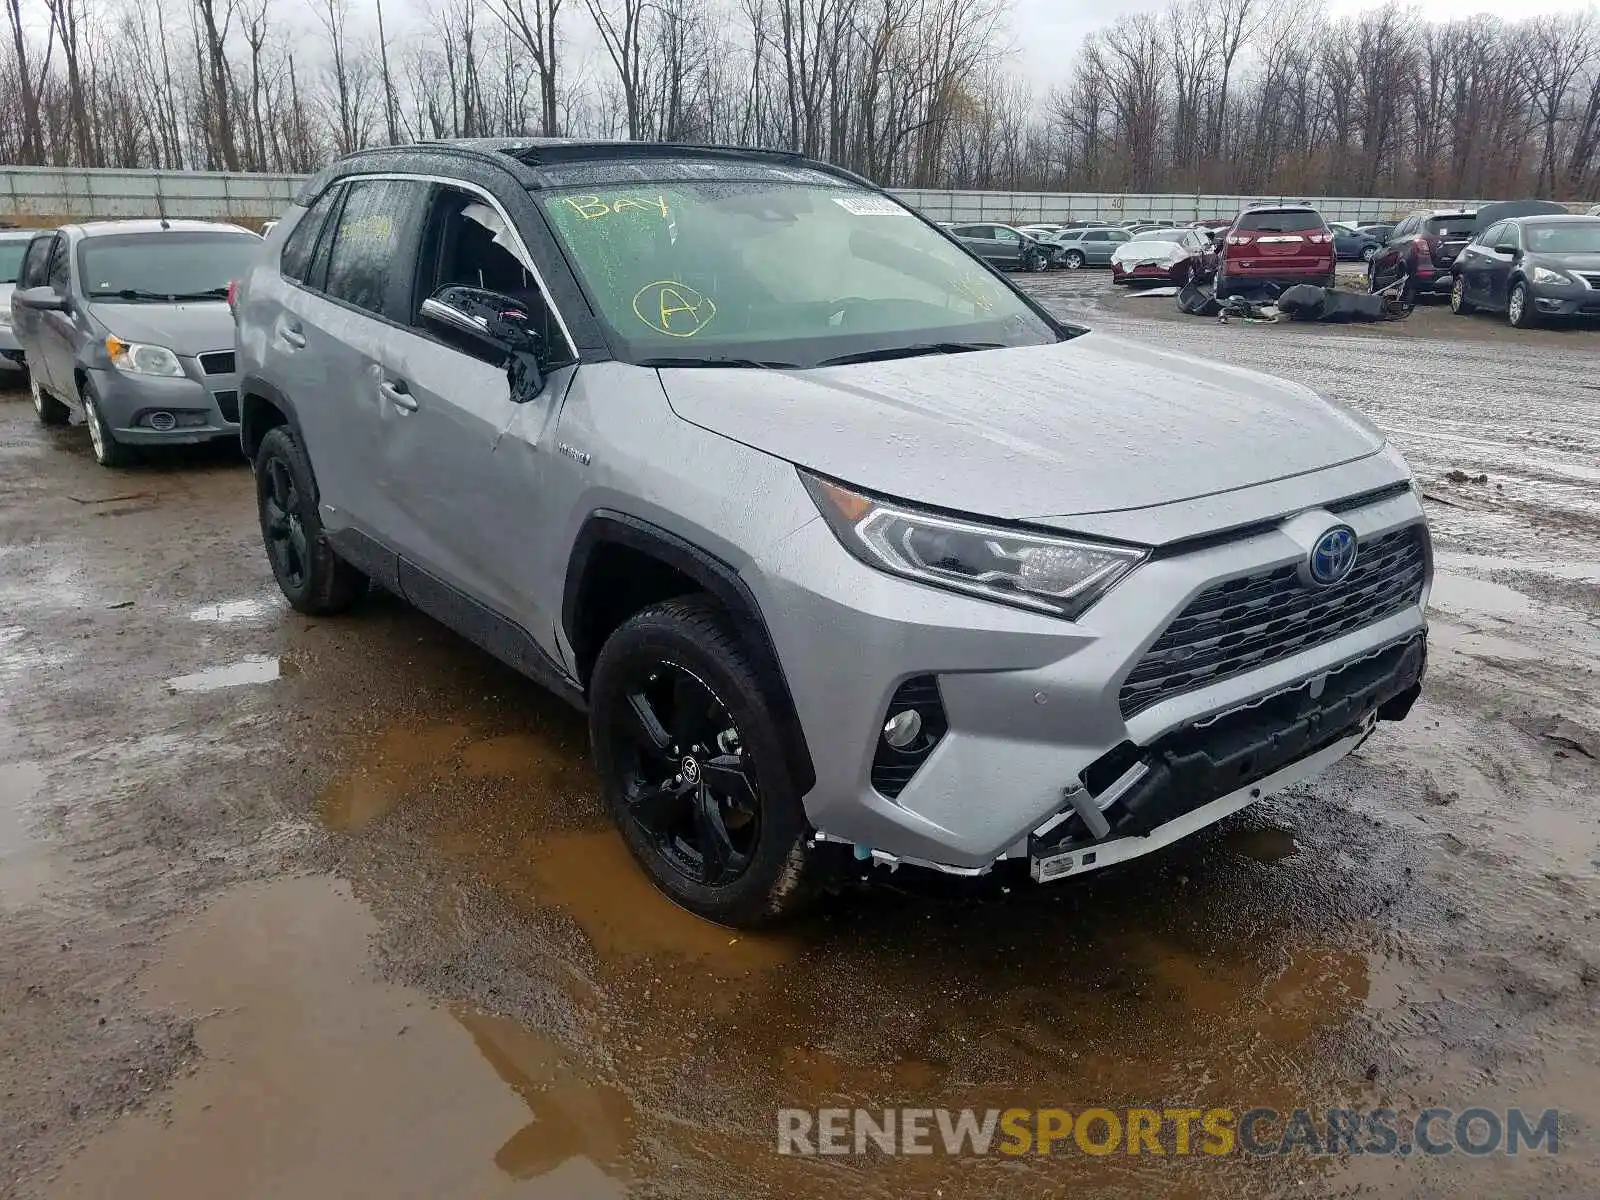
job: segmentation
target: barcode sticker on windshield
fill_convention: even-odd
[[[908,211],[888,198],[867,196],[855,196],[851,197],[835,197],[834,202],[854,215],[863,216],[891,216],[910,215]]]

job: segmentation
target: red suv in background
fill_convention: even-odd
[[[1216,295],[1221,298],[1258,289],[1281,289],[1294,284],[1308,283],[1331,288],[1335,282],[1335,254],[1333,235],[1319,211],[1306,205],[1255,206],[1241,212],[1223,238],[1221,260],[1216,280]]]

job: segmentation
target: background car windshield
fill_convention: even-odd
[[[245,274],[263,242],[249,233],[174,232],[100,236],[83,239],[79,249],[79,270],[83,293],[91,298],[120,299],[119,292],[130,291],[152,296],[198,296],[214,292],[223,300],[228,282]]]
[[[1315,212],[1303,211],[1264,211],[1242,213],[1234,226],[1239,231],[1272,234],[1322,229],[1322,220]]]
[[[15,283],[19,276],[24,256],[29,242],[24,239],[9,239],[0,241],[0,284]]]
[[[1147,241],[1159,241],[1182,242],[1184,231],[1173,229],[1159,229],[1142,232],[1135,235],[1132,240],[1136,242]]]
[[[1600,222],[1575,225],[1553,226],[1523,226],[1529,250],[1534,253],[1558,254],[1571,253],[1600,253]]]
[[[1035,345],[1057,340],[1054,330],[966,250],[948,241],[889,198],[864,190],[762,178],[623,184],[595,192],[572,189],[543,193],[540,200],[622,358],[738,358],[805,366],[841,355],[947,342]]]

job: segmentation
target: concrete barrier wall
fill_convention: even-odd
[[[0,217],[74,219],[156,216],[259,220],[276,217],[291,202],[303,176],[106,169],[9,168],[0,168]],[[1447,207],[1472,203],[1458,198],[1377,198],[1290,196],[1001,192],[901,189],[894,193],[935,220],[959,222],[986,220],[1014,223],[1048,220],[1093,219],[1120,221],[1137,218],[1176,222],[1231,216],[1250,204],[1277,202],[1310,202],[1329,220],[1360,222],[1396,218],[1420,207]]]

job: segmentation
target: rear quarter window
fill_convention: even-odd
[[[292,230],[281,251],[280,272],[286,278],[299,282],[308,281],[308,272],[317,240],[343,189],[341,185],[335,185],[322,194]]]

